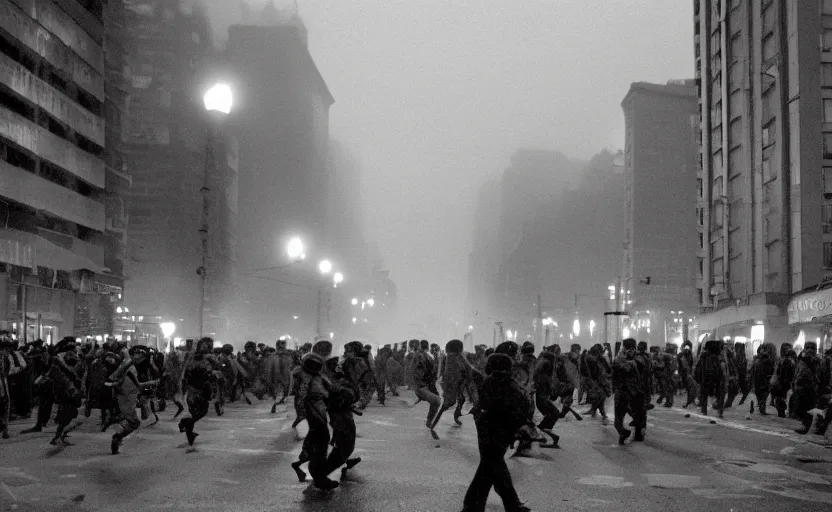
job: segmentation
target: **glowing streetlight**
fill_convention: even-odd
[[[357,322],[357,318],[355,317],[352,318],[352,323],[355,324]]]
[[[344,281],[344,275],[340,272],[336,272],[333,277],[333,281],[336,286]]]
[[[164,338],[170,338],[174,333],[176,329],[175,323],[171,322],[160,323],[160,327],[162,331]]]
[[[210,88],[203,96],[204,103],[206,110],[220,112],[227,115],[231,110],[233,102],[233,97],[231,89],[227,84],[217,83]]]
[[[321,261],[320,260],[319,267],[318,265],[319,270],[322,275],[326,275],[330,273],[332,270],[333,266],[330,260],[325,259]]]
[[[473,325],[469,325],[468,328],[469,331],[473,331],[474,327]]]
[[[590,336],[592,336],[594,335],[594,331],[596,327],[596,322],[593,320],[592,319],[589,323]]]
[[[305,250],[303,242],[299,237],[293,237],[289,242],[287,246],[287,254],[291,260],[295,261],[305,259]]]
[[[116,309],[116,313],[118,314],[122,314],[123,313],[123,309],[121,307],[117,307]]]
[[[358,304],[358,299],[356,298],[352,298],[351,303],[354,307],[355,306]]]
[[[370,307],[374,307],[375,302],[373,298],[371,298],[366,301],[367,303]]]
[[[575,337],[579,336],[580,334],[580,323],[579,319],[576,318],[573,323],[573,327],[572,332]]]

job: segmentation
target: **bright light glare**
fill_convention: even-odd
[[[121,307],[117,307],[116,312],[116,313],[121,314],[123,313],[123,309]]]
[[[333,280],[336,285],[342,283],[344,280],[344,275],[340,272],[336,272],[333,277]]]
[[[332,270],[333,266],[330,260],[325,259],[319,262],[319,270],[321,274],[325,275],[329,274]]]
[[[211,111],[217,111],[226,114],[230,113],[232,106],[232,92],[230,87],[227,84],[219,83],[211,87],[205,94],[203,98],[206,110]]]
[[[303,241],[298,237],[293,237],[289,242],[287,248],[287,253],[290,259],[295,260],[299,260],[305,257],[305,252]]]
[[[357,318],[353,317],[352,319],[352,323],[355,324],[357,322]]]
[[[750,336],[753,341],[758,341],[763,342],[765,339],[765,325],[754,325],[751,327]]]
[[[354,306],[358,304],[358,299],[356,298],[352,298],[351,303]]]
[[[579,319],[575,319],[573,323],[573,327],[572,331],[574,335],[576,337],[580,335],[580,323]]]
[[[160,327],[165,338],[170,338],[174,333],[176,329],[175,323],[171,322],[160,323]]]
[[[596,327],[596,322],[593,320],[591,320],[589,324],[590,336],[594,335],[594,331]]]
[[[369,306],[372,307],[374,306],[375,302],[373,298],[371,298],[366,301]]]
[[[468,328],[469,331],[473,331],[474,327],[473,325],[469,325]]]

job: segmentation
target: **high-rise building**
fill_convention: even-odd
[[[696,265],[697,235],[694,217],[696,202],[695,186],[698,162],[697,153],[697,104],[695,82],[691,80],[674,80],[665,84],[633,83],[622,102],[625,119],[624,171],[625,175],[624,259],[621,277],[622,299],[631,318],[630,335],[660,346],[669,341],[680,345],[686,336],[685,328],[699,310],[696,292]]]
[[[159,321],[172,321],[177,324],[176,333],[184,338],[200,334],[200,310],[204,307],[203,333],[220,341],[228,341],[237,305],[235,286],[235,246],[237,186],[237,151],[235,139],[205,109],[202,98],[208,85],[205,78],[217,64],[208,17],[199,4],[190,1],[142,0],[129,3],[124,21],[131,69],[129,122],[124,134],[124,152],[133,183],[127,203],[130,218],[127,270],[131,285],[124,304],[129,312],[128,330],[137,330],[139,339],[144,334],[159,335]],[[203,188],[208,165],[208,236],[205,295],[201,292],[202,242]]]
[[[246,220],[239,225],[238,253],[245,299],[243,336],[274,339],[282,333],[275,331],[278,326],[297,326],[296,332],[310,332],[316,323],[307,312],[318,309],[317,290],[320,286],[315,265],[296,265],[287,269],[257,270],[287,265],[284,246],[291,235],[303,237],[311,259],[326,257],[340,265],[327,218],[330,187],[333,182],[329,159],[329,109],[334,100],[308,49],[305,26],[295,14],[283,20],[268,3],[262,17],[272,25],[235,25],[230,27],[227,51],[230,64],[239,78],[238,89],[240,100],[237,108],[235,128],[240,142],[239,217]],[[351,269],[343,269],[349,281]]]
[[[119,196],[129,182],[119,166],[118,148],[107,147],[119,132],[118,109],[123,109],[125,98],[118,93],[122,74],[118,45],[109,45],[118,28],[108,25],[102,0],[0,0],[0,220],[0,329],[15,330],[22,339],[42,338],[51,343],[63,336],[105,336],[113,333],[113,313],[123,291],[122,254],[125,219]]]
[[[832,113],[832,2],[828,0],[727,1],[699,0],[694,2],[696,74],[701,110],[699,200],[701,318],[699,330],[721,338],[749,339],[752,348],[763,341],[788,342],[803,338],[824,338],[832,291],[816,290],[832,272]]]

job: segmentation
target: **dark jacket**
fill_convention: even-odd
[[[500,373],[493,373],[485,378],[479,390],[480,400],[479,404],[483,412],[478,422],[478,426],[491,438],[503,443],[508,444],[513,441],[516,433],[523,426],[529,424],[531,420],[528,416],[529,404],[524,392],[513,379],[511,375]]]
[[[616,357],[614,362],[612,371],[613,385],[617,395],[622,395],[632,397],[643,396],[646,392],[644,375],[648,370],[647,366],[638,358],[628,359],[623,352]]]

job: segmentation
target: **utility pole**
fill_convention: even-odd
[[[197,270],[197,274],[201,277],[200,282],[200,301],[198,311],[198,329],[200,338],[204,337],[205,333],[205,321],[204,321],[207,296],[207,268],[209,256],[209,228],[210,206],[209,202],[210,186],[210,173],[213,166],[213,132],[211,123],[209,121],[206,132],[206,150],[203,179],[203,185],[201,189],[202,201],[202,220],[201,227],[199,231],[201,236],[201,265]]]
[[[543,327],[543,312],[542,299],[541,294],[537,294],[537,323],[536,328],[538,336],[538,343],[542,346],[545,342],[545,331]]]

